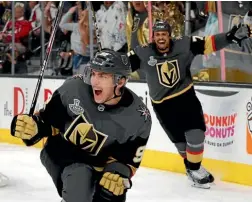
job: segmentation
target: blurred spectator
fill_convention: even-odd
[[[143,45],[148,43],[149,42],[149,38],[148,19],[148,13],[144,4],[144,2],[140,1],[133,1],[128,4],[129,7],[127,16],[127,20],[126,35],[127,39],[128,51],[134,48],[139,45]]]
[[[128,51],[135,48],[136,46],[141,45],[141,46],[149,43],[149,28],[148,23],[149,25],[148,18],[148,13],[143,1],[131,1],[133,2],[129,2],[128,6],[129,6],[127,17],[126,35],[127,39]],[[134,72],[131,74],[131,78],[132,78],[137,80],[141,78],[143,79],[145,78],[145,74],[141,69]]]
[[[75,6],[69,9],[69,11],[62,17],[59,27],[63,30],[71,31],[71,50],[73,51],[67,52],[62,52],[60,53],[61,57],[66,58],[71,57],[73,54],[73,71],[74,73],[78,71],[80,65],[83,64],[87,63],[90,59],[90,55],[89,50],[87,46],[89,42],[89,38],[88,40],[89,34],[88,29],[84,30],[84,37],[81,33],[83,27],[87,27],[88,25],[87,20],[88,22],[88,12],[86,8],[80,15],[79,21],[77,23],[73,22],[69,22],[72,18],[73,14],[77,12],[78,10],[78,6]]]
[[[41,21],[42,13],[40,6],[40,3],[37,1],[29,1],[29,8],[31,9],[31,13],[29,19],[30,22],[32,22],[32,28],[35,28],[41,25]]]
[[[22,45],[22,40],[24,40],[27,36],[28,38],[29,33],[32,29],[31,23],[28,21],[24,19],[24,4],[20,3],[16,3],[15,6],[15,45],[19,53],[24,53],[26,50],[26,48],[23,43]],[[6,26],[6,31],[0,33],[0,40],[5,43],[11,43],[12,39],[12,21],[9,21]]]
[[[241,45],[241,49],[243,52],[250,53],[251,55],[252,51],[252,38],[248,38],[248,39],[242,41]],[[248,11],[244,17],[243,23],[251,27],[249,28],[252,28],[252,10],[251,10],[249,11]]]
[[[184,5],[184,4],[180,2],[176,2],[164,1],[158,2],[154,1],[156,2],[152,2],[153,6],[152,13],[153,18],[155,19],[162,20],[168,22],[172,29],[172,35],[171,33],[172,38],[181,38],[184,34],[184,24],[185,18],[183,14],[184,10],[185,10]],[[195,17],[192,11],[191,13],[191,17]]]
[[[102,48],[107,48],[112,49],[116,51],[120,51],[125,52],[126,50],[126,30],[125,32],[126,24],[126,18],[127,12],[126,7],[124,3],[120,1],[104,1],[104,5],[103,3],[100,8],[96,13],[96,17],[97,25],[99,30],[99,34]]]
[[[47,2],[46,2],[44,10],[45,24],[45,30],[47,33],[51,33],[53,21],[55,18],[57,14],[58,8],[56,6],[56,2],[49,1]]]
[[[1,9],[0,10],[1,24],[4,25],[8,22],[7,21],[11,18],[11,2],[6,1],[2,1],[4,2],[1,2],[0,7]]]

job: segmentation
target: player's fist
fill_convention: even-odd
[[[107,172],[103,174],[102,179],[101,179],[99,184],[107,190],[114,194],[114,195],[119,196],[123,194],[124,194],[124,188],[125,190],[124,181],[124,177],[123,179],[120,175],[108,172]]]
[[[14,117],[11,124],[11,135],[24,140],[29,140],[33,138],[33,137],[37,135],[38,131],[38,127],[36,123],[33,118],[27,115],[18,115]]]

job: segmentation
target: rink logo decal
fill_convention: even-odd
[[[247,115],[246,118],[247,116],[246,133],[246,149],[247,153],[252,155],[252,99],[251,97],[251,101],[248,102],[246,106]]]
[[[93,125],[89,123],[83,114],[80,114],[71,124],[68,128],[63,136],[67,141],[72,143],[78,147],[79,148],[86,151],[87,152],[91,155],[94,156],[98,155],[99,152],[103,146],[106,141],[108,136],[96,130]]]
[[[148,111],[147,107],[141,106],[139,106],[139,109],[137,111],[141,113],[141,116],[144,116],[145,123],[146,121],[151,119],[151,116],[149,110]]]
[[[233,144],[234,142],[235,129],[237,117],[237,113],[236,113],[229,115],[224,116],[226,115],[218,116],[204,113],[204,117],[206,126],[205,137],[206,135],[205,143],[210,146],[217,147],[227,147]]]
[[[156,64],[157,71],[160,84],[166,87],[171,88],[173,87],[179,82],[180,78],[180,73],[179,69],[178,62],[177,60],[173,60],[171,61],[164,61],[166,62]]]
[[[84,110],[80,105],[79,107],[80,101],[81,100],[75,99],[74,98],[74,103],[73,104],[69,104],[69,109],[76,115],[82,114],[84,111]]]

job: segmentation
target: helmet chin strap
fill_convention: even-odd
[[[110,98],[104,102],[100,104],[107,104],[105,103],[111,100],[122,96],[122,92],[120,95],[116,95],[116,91],[117,83],[114,87],[114,94],[112,98]]]

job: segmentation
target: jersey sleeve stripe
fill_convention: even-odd
[[[208,55],[209,54],[210,54],[216,51],[215,38],[214,36],[206,36],[205,39],[204,54]]]

